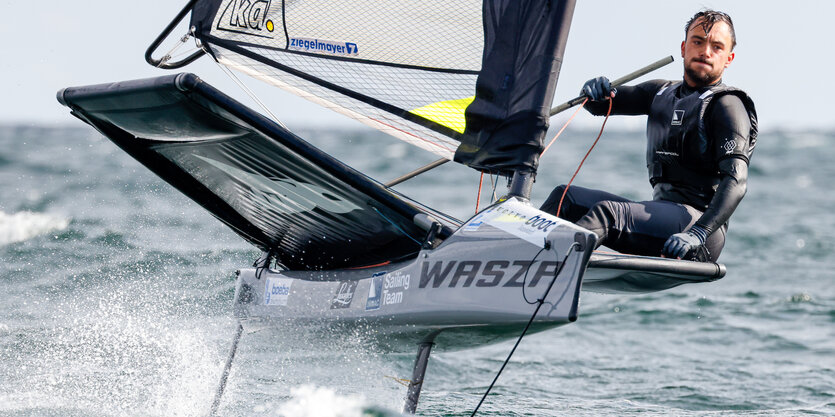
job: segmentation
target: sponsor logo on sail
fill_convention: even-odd
[[[290,42],[289,49],[292,50],[339,55],[358,55],[358,47],[356,43],[350,42],[336,41],[308,38],[290,38]]]
[[[342,309],[350,307],[358,281],[354,280],[355,281],[346,281],[340,282],[331,304],[331,309]]]
[[[275,29],[275,24],[268,16],[270,11],[271,1],[267,0],[232,0],[226,3],[226,7],[222,13],[218,22],[217,29],[221,30],[272,38],[272,33]]]

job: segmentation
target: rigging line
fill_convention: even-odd
[[[160,58],[158,65],[157,63],[157,68],[160,68],[173,58],[174,52],[185,44],[192,35],[192,33],[188,32],[180,38],[179,42],[176,43],[164,56]]]
[[[215,60],[218,66],[254,101],[269,115],[271,119],[282,127],[286,130],[289,130],[285,124],[272,113],[269,109],[236,75],[228,68],[219,62],[220,61]]]
[[[484,174],[485,173],[481,172],[479,184],[475,209],[475,213],[477,214],[479,210],[479,205],[481,196],[481,192],[483,184]]]
[[[574,118],[585,105],[588,101],[588,98],[586,98],[575,111],[570,118],[569,118],[558,132],[548,144],[541,153],[540,158],[550,147],[562,133],[573,120]]]
[[[470,417],[474,417],[497,381],[502,372],[505,368],[523,338],[526,334],[538,313],[549,293],[564,267],[572,251],[576,247],[580,245],[576,242],[575,242],[570,245],[562,262],[555,272],[553,277],[547,288],[541,298],[537,300],[537,306],[522,332],[499,370],[488,388],[485,392],[480,401],[473,411]],[[542,249],[547,251],[547,248]]]
[[[170,59],[178,59],[187,55],[188,55],[193,52],[191,51],[183,51],[185,52],[181,52],[175,55],[170,56]]]
[[[493,178],[493,174],[490,174],[491,179],[492,193],[491,200],[491,204],[497,200],[496,190],[497,188],[498,181],[500,176],[498,175],[495,176],[495,181]]]
[[[183,51],[173,55],[171,55],[169,60],[179,59],[183,57],[191,54],[195,52],[201,48],[195,48],[195,49]]]
[[[605,118],[601,127],[598,135],[594,142],[587,152],[582,160],[578,166],[575,172],[566,186],[559,201],[558,208],[556,212],[556,216],[560,217],[561,207],[564,199],[571,184],[578,174],[585,161],[600,139],[604,130],[606,123],[608,119],[611,114],[613,100],[610,98],[608,99],[609,103],[608,110]]]
[[[530,262],[527,267],[524,275],[521,290],[522,288],[522,294],[524,299],[526,303],[531,305],[536,304],[539,300],[533,302],[529,301],[526,295],[525,286],[527,283],[527,278],[530,268],[542,252],[550,249],[550,243],[546,238],[545,244],[542,249],[540,249]]]
[[[408,234],[401,228],[395,223],[386,216],[380,212],[377,208],[372,206],[371,208],[387,221],[399,231],[404,235],[419,245],[423,244],[419,241],[415,239],[410,235]]]

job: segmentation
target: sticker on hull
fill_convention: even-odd
[[[331,309],[342,309],[350,307],[351,303],[353,299],[355,290],[358,284],[358,281],[346,281],[340,282],[330,306]]]
[[[482,212],[475,216],[463,227],[463,231],[474,231],[479,229],[482,225],[486,224],[516,236],[540,247],[544,247],[545,238],[556,227],[567,222],[514,199],[512,199]]]
[[[264,299],[264,304],[268,306],[286,306],[290,293],[293,280],[284,278],[267,278]]]
[[[383,305],[399,304],[403,302],[404,296],[404,292],[409,289],[411,278],[410,274],[405,274],[401,271],[397,271],[385,275],[383,279],[383,298],[382,296]]]
[[[365,310],[368,311],[377,310],[382,306],[383,286],[383,277],[387,272],[380,272],[372,275],[371,284],[368,292]]]

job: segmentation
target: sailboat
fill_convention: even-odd
[[[392,184],[369,177],[300,138],[274,119],[241,104],[190,73],[178,73],[155,78],[62,89],[57,99],[77,116],[263,252],[253,266],[238,269],[234,306],[236,316],[326,326],[359,324],[375,330],[368,335],[395,351],[419,349],[404,410],[414,413],[431,348],[463,349],[513,337],[527,321],[535,332],[576,321],[581,291],[644,293],[723,278],[724,265],[594,251],[597,235],[535,208],[528,199],[538,165],[574,7],[574,0],[399,1],[245,0],[191,0],[145,52],[149,64],[175,70],[207,54],[222,65],[316,102],[441,158],[511,179],[506,195],[463,222],[394,191]],[[190,13],[189,36],[200,49],[180,61],[153,58],[154,51]]]

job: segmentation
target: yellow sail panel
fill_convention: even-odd
[[[475,96],[464,98],[437,102],[411,110],[411,113],[452,129],[460,133],[464,133],[466,123],[464,114],[466,109],[473,101]]]

